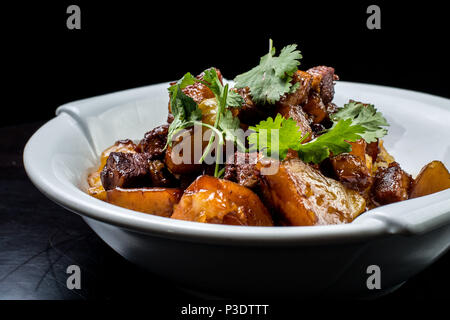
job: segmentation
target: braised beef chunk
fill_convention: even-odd
[[[313,77],[312,75],[303,71],[299,70],[294,73],[292,80],[293,85],[298,83],[299,85],[296,91],[292,93],[286,95],[281,98],[279,102],[277,102],[277,106],[300,105],[306,102],[310,91]]]
[[[325,127],[323,124],[316,124],[312,123],[311,126],[313,137],[317,137],[323,133],[326,128]]]
[[[258,186],[260,181],[260,173],[256,166],[259,156],[255,153],[246,153],[236,152],[233,159],[229,159],[226,164],[225,167],[224,179],[236,182],[239,184],[249,188],[254,188]]]
[[[297,125],[302,133],[302,135],[308,134],[307,139],[303,142],[309,142],[312,138],[312,129],[310,125],[310,121],[301,106],[295,105],[297,106],[289,105],[279,105],[277,108],[277,113],[281,114],[285,119],[291,118],[296,121]]]
[[[165,152],[165,147],[167,139],[169,124],[166,124],[159,126],[146,133],[144,137],[140,142],[137,148],[138,152],[144,153],[148,153],[151,159],[154,160],[158,159],[159,160],[164,158]]]
[[[101,173],[101,178],[102,184],[105,190],[110,190],[118,187],[127,188],[148,186],[151,181],[149,174],[149,154],[143,153],[132,153],[112,152],[107,159],[106,164]]]
[[[168,113],[167,122],[169,124],[171,124],[173,122],[174,118],[174,116],[170,113]]]
[[[326,108],[328,115],[332,114],[336,112],[337,112],[338,108],[338,106],[334,103],[332,102],[330,102],[326,104]]]
[[[190,97],[198,104],[200,104],[204,99],[213,98],[215,97],[212,91],[205,85],[199,82],[195,82],[194,84],[187,86],[183,89],[182,90],[186,95]],[[220,71],[221,70],[215,69],[217,73],[219,81],[222,83],[222,76]],[[199,74],[201,75],[196,76],[197,79],[203,80],[204,74],[204,73]]]
[[[311,92],[308,98],[308,101],[303,105],[303,109],[308,115],[312,121],[312,122],[316,124],[321,122],[328,117],[328,114],[327,109],[321,98],[319,93],[315,92]]]
[[[319,93],[322,100],[325,105],[332,101],[334,96],[334,81],[340,79],[334,72],[334,68],[325,66],[317,66],[307,70],[308,73],[312,75],[313,78],[312,83],[312,89]]]
[[[233,116],[238,117],[241,123],[252,125],[257,123],[261,120],[265,120],[268,116],[272,116],[272,109],[274,108],[258,105],[256,105],[252,100],[250,90],[248,87],[246,87],[235,90],[243,97],[244,101],[243,105],[239,108],[231,108],[231,113],[232,111]]]
[[[371,156],[373,164],[377,159],[378,153],[379,152],[378,143],[378,138],[377,141],[370,143],[367,144],[366,149],[366,153],[370,156]]]
[[[159,160],[152,160],[154,161],[149,161],[149,171],[150,177],[152,184],[153,187],[172,187],[176,185],[177,185],[177,183],[175,179],[165,166],[164,162],[163,162]]]
[[[402,170],[397,162],[391,162],[387,168],[379,168],[376,174],[373,189],[373,197],[376,202],[381,205],[387,204],[404,200],[408,199],[408,194],[409,190],[412,180],[411,176]]]
[[[357,191],[362,192],[366,190],[371,186],[373,182],[373,178],[371,175],[369,170],[366,165],[361,159],[361,158],[352,154],[342,154],[332,157],[330,160],[336,176],[339,181],[349,188]]]

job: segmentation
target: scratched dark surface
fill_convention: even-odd
[[[50,201],[37,190],[28,179],[23,168],[22,159],[23,147],[30,136],[43,122],[0,128],[0,299],[37,299],[92,300],[147,299],[151,298],[163,300],[188,299],[195,298],[171,283],[161,280],[156,276],[142,271],[118,255],[93,233],[80,217],[67,211]],[[450,256],[448,253],[426,270],[409,281],[397,291],[380,299],[386,301],[394,301],[406,299],[449,299],[448,289],[449,285]],[[82,271],[82,290],[68,290],[66,286],[66,267],[73,264],[79,265]]]

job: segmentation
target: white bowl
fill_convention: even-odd
[[[388,292],[428,266],[450,247],[450,190],[415,199],[381,207],[363,214],[351,224],[307,227],[246,227],[203,224],[160,217],[132,211],[97,200],[86,193],[88,171],[98,165],[101,151],[116,141],[124,138],[139,139],[149,130],[165,121],[167,114],[167,83],[163,83],[101,96],[70,103],[57,108],[57,117],[49,121],[32,136],[24,150],[24,164],[30,179],[46,196],[67,209],[81,215],[96,233],[117,252],[130,261],[190,289],[220,296],[246,295],[251,296],[309,295],[320,294],[359,296],[373,296]],[[340,106],[350,99],[373,103],[386,117],[391,125],[384,144],[405,170],[414,175],[430,160],[442,160],[450,169],[450,100],[417,92],[379,86],[339,81],[336,86],[335,102]],[[369,290],[366,283],[369,276],[366,269],[371,265],[378,265],[381,271],[381,289]]]

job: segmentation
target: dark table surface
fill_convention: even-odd
[[[48,199],[37,190],[28,179],[23,167],[22,156],[24,145],[29,138],[44,122],[40,122],[11,127],[0,128],[0,290],[0,299],[85,299],[106,300],[156,298],[163,300],[170,299],[194,299],[195,297],[180,289],[175,285],[143,271],[126,261],[103,242],[84,222],[80,217],[60,207]],[[449,299],[448,288],[450,284],[450,255],[448,253],[427,269],[410,280],[395,292],[381,298],[381,300],[394,301],[405,299]],[[66,267],[74,264],[80,266],[82,273],[82,290],[68,290],[66,286]]]

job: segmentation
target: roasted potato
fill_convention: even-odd
[[[450,173],[442,162],[438,161],[433,161],[428,164],[424,166],[412,184],[409,198],[414,198],[424,196],[450,188]]]
[[[231,181],[216,178],[204,175],[196,179],[186,190],[179,203],[176,207],[171,217],[176,219],[208,223],[236,225],[257,226],[273,226],[272,219],[268,211],[255,193],[249,189]]]
[[[150,214],[166,217],[170,217],[173,211],[174,205],[179,202],[183,192],[181,189],[175,188],[145,188],[127,189],[117,188],[112,190],[108,190],[106,193],[106,201],[112,204],[129,209]]]
[[[106,192],[102,185],[100,174],[104,167],[109,156],[113,152],[136,153],[136,149],[137,147],[130,139],[118,141],[113,145],[108,148],[102,152],[100,159],[100,165],[96,171],[88,175],[88,185],[89,183],[88,194],[102,200],[106,200]]]
[[[278,213],[283,224],[295,226],[305,226],[329,224],[338,224],[351,222],[352,220],[365,210],[366,203],[364,198],[355,191],[347,188],[341,183],[333,179],[325,177],[320,171],[306,164],[299,159],[293,158],[279,163],[279,169],[277,173],[269,175],[263,175],[262,192],[266,203],[269,203]],[[271,160],[267,162],[261,161],[257,165],[262,168],[276,160]]]

